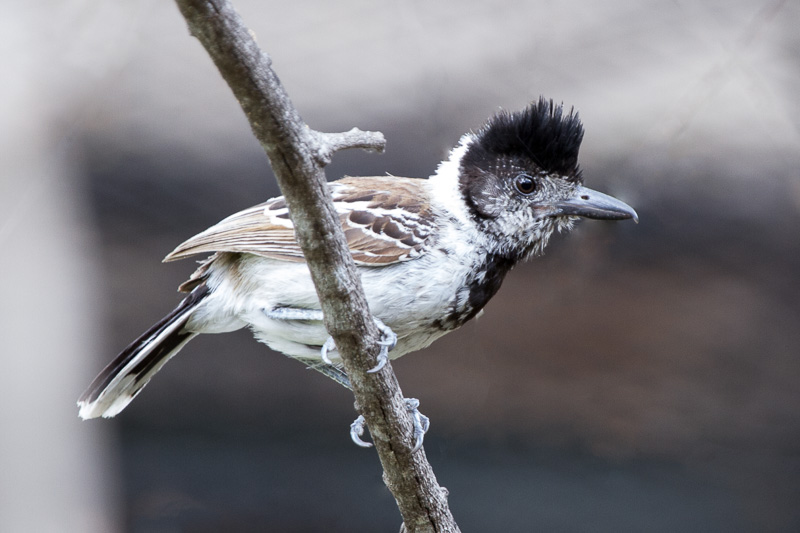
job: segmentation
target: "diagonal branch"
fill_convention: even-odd
[[[413,429],[398,382],[389,364],[380,373],[366,373],[375,363],[379,333],[371,318],[358,273],[350,254],[327,186],[323,167],[337,150],[354,147],[383,150],[383,134],[354,130],[341,134],[315,132],[304,124],[272,68],[270,58],[261,50],[228,0],[176,0],[193,36],[200,40],[236,97],[247,116],[254,134],[266,151],[280,187],[290,207],[298,241],[305,255],[323,310],[326,328],[333,338],[344,362],[358,406],[365,418],[384,469],[384,481],[394,495],[407,531],[459,532],[448,507],[445,488],[440,487],[422,449],[412,454]]]

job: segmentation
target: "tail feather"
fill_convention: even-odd
[[[189,317],[210,291],[204,283],[197,287],[170,313],[135,340],[104,368],[78,400],[79,416],[84,419],[100,417],[113,417],[125,408],[149,381],[151,377],[196,334],[183,329]]]

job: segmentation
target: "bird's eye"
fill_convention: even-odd
[[[524,195],[528,195],[532,193],[536,190],[536,183],[534,179],[530,176],[526,174],[520,174],[515,177],[514,181],[514,185],[517,191]]]

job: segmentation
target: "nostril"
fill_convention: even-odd
[[[583,195],[582,194],[581,199],[585,200],[589,200],[589,196],[587,195]]]

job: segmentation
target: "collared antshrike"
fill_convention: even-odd
[[[519,262],[542,252],[554,231],[568,231],[579,217],[610,220],[638,219],[635,210],[621,201],[585,187],[577,159],[584,131],[578,115],[542,98],[518,113],[499,112],[476,132],[466,133],[429,179],[397,177],[347,177],[329,184],[349,247],[358,268],[370,309],[384,336],[381,359],[395,358],[423,348],[477,316],[500,287],[505,275]],[[202,254],[212,254],[179,289],[189,295],[169,314],[134,341],[98,375],[79,400],[81,418],[112,417],[124,409],[161,367],[197,334],[230,332],[247,326],[259,341],[349,386],[340,358],[324,327],[318,298],[302,253],[296,241],[286,202],[281,196],[232,215],[177,247],[165,260],[169,261]],[[416,411],[416,403],[409,402],[419,434],[427,428],[427,419]]]

